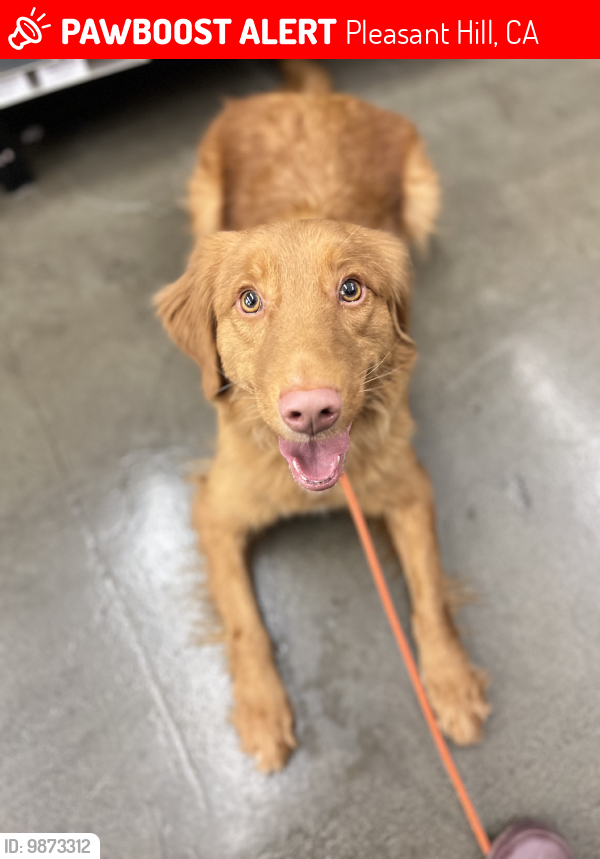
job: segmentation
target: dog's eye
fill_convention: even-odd
[[[360,299],[363,293],[363,289],[358,281],[353,279],[349,279],[344,281],[339,290],[339,296],[341,300],[348,303],[355,302]]]
[[[262,307],[262,301],[260,296],[255,290],[248,289],[243,292],[240,297],[240,305],[243,311],[247,313],[255,313]]]

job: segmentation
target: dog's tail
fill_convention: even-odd
[[[278,62],[284,78],[284,89],[289,92],[321,94],[332,92],[332,81],[330,75],[322,64],[313,61],[301,59],[283,59]]]

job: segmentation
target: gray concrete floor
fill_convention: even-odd
[[[254,554],[257,588],[297,717],[300,748],[283,774],[265,778],[242,753],[226,717],[231,693],[221,647],[209,638],[214,619],[201,597],[202,566],[188,522],[190,461],[210,454],[214,415],[201,398],[197,371],[165,338],[148,305],[152,292],[181,272],[190,241],[180,204],[197,140],[224,95],[272,88],[276,71],[268,65],[239,63],[84,122],[39,149],[37,185],[0,201],[1,310],[0,321],[0,564],[0,828],[4,831],[93,831],[101,837],[104,859],[364,859],[474,859],[479,854],[435,755],[378,604],[347,516],[287,523],[265,536]],[[418,448],[436,484],[441,544],[446,567],[477,591],[478,601],[461,611],[462,624],[473,658],[490,670],[493,711],[483,745],[455,754],[491,835],[523,814],[539,816],[563,829],[580,859],[600,856],[600,504],[600,296],[600,61],[332,62],[337,86],[416,120],[444,182],[445,208],[432,258],[418,269],[412,329],[421,354],[412,389]],[[380,541],[399,606],[407,617],[405,587],[382,535]]]

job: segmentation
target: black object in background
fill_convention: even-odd
[[[23,149],[17,136],[4,131],[0,127],[0,183],[9,191],[13,191],[25,184],[32,181],[33,177],[23,153]]]

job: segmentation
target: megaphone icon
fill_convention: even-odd
[[[37,23],[28,17],[22,16],[17,19],[15,31],[9,36],[8,40],[11,46],[16,50],[20,50],[28,44],[35,44],[40,42],[42,38],[41,30]]]

